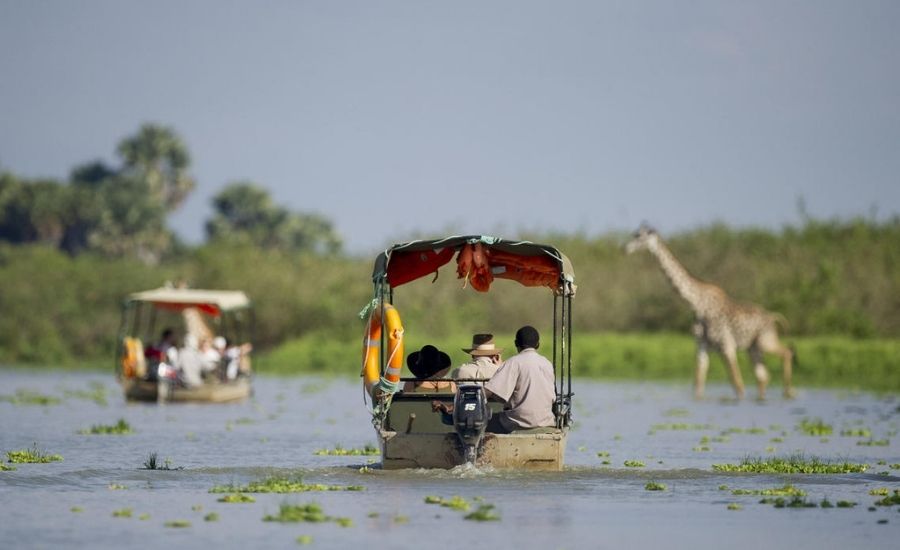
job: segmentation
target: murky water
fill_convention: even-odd
[[[870,508],[879,497],[868,494],[874,488],[900,489],[900,444],[899,399],[862,393],[806,390],[795,401],[730,402],[728,387],[710,387],[708,401],[694,402],[686,385],[622,384],[576,381],[576,428],[570,433],[564,473],[537,474],[459,469],[451,471],[382,471],[376,467],[361,472],[369,457],[315,456],[317,449],[359,448],[376,442],[357,380],[257,377],[252,401],[223,405],[180,405],[126,404],[110,375],[0,369],[0,395],[11,395],[19,388],[61,398],[61,403],[41,406],[0,401],[0,452],[32,447],[64,456],[62,463],[19,464],[16,471],[0,472],[0,544],[5,547],[196,547],[290,547],[303,534],[318,548],[362,546],[420,549],[424,547],[570,548],[672,547],[677,548],[778,548],[893,547],[900,536],[900,506]],[[713,472],[712,464],[738,462],[745,457],[785,456],[794,453],[870,464],[867,473],[842,475],[738,475]],[[208,490],[216,485],[247,482],[275,475],[302,475],[304,482],[364,486],[364,491],[254,495],[256,503],[226,504]],[[811,502],[848,500],[859,504],[852,508],[779,509],[759,502],[760,496],[738,496],[720,488],[771,489],[787,482],[805,490]],[[328,515],[351,518],[353,525],[264,522],[263,516],[277,513],[281,503],[302,504],[316,501]],[[494,504],[500,521],[465,521],[463,512],[423,502],[430,495]],[[96,424],[113,424],[122,417],[136,430],[130,435],[84,435],[77,433]],[[807,436],[796,428],[804,420],[817,418],[834,427],[833,435]],[[151,451],[181,470],[140,470]],[[869,429],[871,437],[841,436],[847,429]],[[666,491],[645,491],[648,480],[666,484]],[[191,526],[172,529],[166,522],[185,519]],[[114,511],[131,508],[131,518],[113,517]],[[644,462],[643,468],[624,467],[626,459]],[[730,502],[742,504],[741,510],[728,510]],[[213,511],[220,520],[203,521]],[[870,440],[884,445],[857,445]]]

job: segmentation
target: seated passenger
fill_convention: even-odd
[[[540,344],[539,332],[531,326],[525,326],[516,331],[515,344],[518,354],[505,361],[491,379],[485,383],[484,389],[486,397],[505,402],[503,411],[493,414],[487,426],[487,431],[495,433],[508,434],[520,429],[528,429],[542,427],[555,427],[556,421],[552,406],[556,398],[555,379],[552,363],[537,352]],[[454,405],[436,401],[432,401],[432,410],[452,414]]]
[[[472,347],[461,349],[471,355],[472,361],[464,364],[454,370],[451,376],[454,379],[470,379],[489,380],[499,368],[502,360],[501,356],[502,348],[497,348],[494,343],[492,334],[474,334],[472,340]]]
[[[179,352],[178,370],[180,380],[188,387],[195,387],[202,384],[202,374],[203,358],[198,346],[198,342],[197,337],[190,333],[185,336],[184,341],[185,345]]]
[[[147,374],[147,378],[154,381],[159,375],[160,371],[166,371],[173,370],[178,358],[177,342],[174,330],[170,328],[166,328],[162,331],[160,339],[157,343],[147,346],[144,351],[145,357],[148,363]]]
[[[441,380],[447,373],[451,365],[450,356],[431,345],[425,345],[418,351],[411,353],[407,358],[407,366],[418,380],[404,382],[403,392],[417,392],[421,393],[434,392],[454,393],[456,389],[456,384],[448,380]]]
[[[199,351],[201,359],[201,373],[204,378],[214,375],[215,371],[221,366],[222,355],[213,345],[213,340],[207,337],[205,337],[200,340]]]

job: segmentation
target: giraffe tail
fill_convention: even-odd
[[[790,324],[786,317],[782,314],[777,312],[772,312],[771,316],[775,323],[780,326],[783,330],[788,331]]]

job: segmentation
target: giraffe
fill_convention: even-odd
[[[717,286],[696,279],[680,264],[654,229],[642,224],[624,248],[628,254],[645,249],[655,256],[667,278],[681,297],[689,303],[695,314],[693,332],[697,346],[694,391],[696,399],[703,396],[709,361],[709,350],[718,351],[725,361],[732,386],[739,399],[744,397],[744,386],[737,360],[737,350],[747,350],[752,361],[760,399],[764,399],[770,377],[763,360],[764,352],[781,356],[783,368],[784,396],[791,399],[794,395],[791,382],[793,352],[781,343],[778,336],[776,323],[784,318],[757,305],[736,302]]]

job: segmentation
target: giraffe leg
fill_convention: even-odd
[[[783,376],[783,394],[785,398],[790,399],[795,397],[795,392],[792,386],[792,370],[793,352],[781,343],[775,331],[771,330],[764,333],[759,340],[759,344],[763,352],[775,354],[782,358]]]
[[[738,399],[742,399],[745,393],[744,386],[737,359],[736,347],[733,342],[722,346],[722,354],[726,362],[730,378],[732,384]]]
[[[758,397],[761,401],[765,399],[766,388],[770,380],[769,374],[763,361],[763,355],[758,345],[755,342],[749,349],[749,354],[754,367],[754,374],[757,380],[758,392]]]
[[[699,399],[703,398],[706,378],[709,366],[709,358],[707,342],[698,339],[697,344],[695,381],[694,386],[694,398]]]

